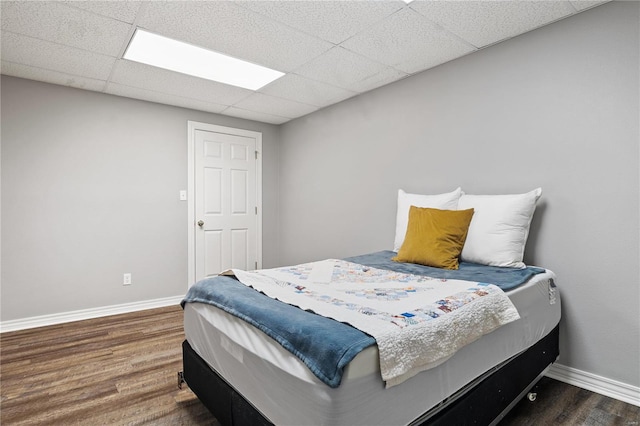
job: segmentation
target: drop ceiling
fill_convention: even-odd
[[[440,1],[417,0],[408,4],[401,0],[355,1],[3,1],[1,5],[1,74],[275,124],[282,123],[460,57],[596,6],[605,1],[527,1]],[[284,72],[284,76],[256,91],[244,89],[181,74],[121,59],[128,43],[137,27]]]

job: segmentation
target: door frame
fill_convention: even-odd
[[[187,206],[188,281],[188,288],[195,284],[196,266],[196,259],[195,234],[196,230],[195,203],[195,132],[199,130],[256,138],[256,193],[257,213],[256,217],[257,223],[257,248],[257,269],[262,269],[262,148],[262,133],[253,131],[199,122],[188,120],[187,154],[188,158],[187,172],[188,176],[187,185]]]

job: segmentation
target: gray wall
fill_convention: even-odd
[[[2,128],[1,215],[2,220],[1,321],[180,295],[187,289],[186,203],[178,201],[178,191],[187,186],[186,121],[193,120],[263,132],[263,254],[265,267],[392,248],[397,188],[423,193],[447,192],[460,185],[470,193],[520,193],[542,185],[544,194],[535,216],[525,261],[555,270],[563,299],[561,364],[636,386],[640,385],[639,123],[639,3],[610,3],[279,127],[2,76]],[[133,272],[134,285],[122,287],[122,272]]]
[[[276,126],[48,84],[2,76],[1,84],[2,160],[2,290],[1,321],[184,295],[187,288],[187,203],[178,200],[179,190],[187,188],[187,121],[191,120],[263,132],[263,264],[267,267],[278,263],[277,242],[279,130]],[[133,286],[122,286],[124,272],[133,273]]]
[[[469,193],[519,193],[541,186],[544,194],[535,216],[525,261],[543,266],[556,272],[563,300],[561,364],[636,386],[640,386],[639,199],[639,2],[626,2],[607,4],[283,125],[281,136],[280,187],[281,261],[288,264],[329,257],[339,257],[393,248],[397,188],[425,194],[444,192],[460,186]]]

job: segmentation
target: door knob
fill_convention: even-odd
[[[202,228],[204,224],[204,221],[203,220],[199,220],[197,223],[198,226]]]

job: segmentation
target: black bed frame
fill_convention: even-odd
[[[412,425],[496,425],[516,403],[528,393],[559,355],[559,327],[555,326],[554,330],[531,347],[489,371],[457,393],[415,420]],[[185,339],[183,343],[183,378],[195,394],[223,426],[250,426],[273,425],[258,410],[213,370],[206,363],[191,347]]]

